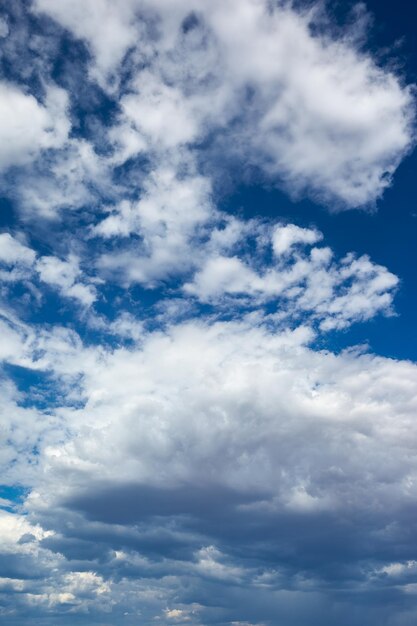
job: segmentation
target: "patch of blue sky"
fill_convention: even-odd
[[[50,373],[46,371],[38,370],[9,363],[5,363],[2,368],[4,377],[12,379],[19,393],[18,400],[18,405],[25,408],[34,407],[42,411],[51,412],[65,402],[65,395],[60,390],[60,386]]]
[[[30,490],[24,486],[10,485],[0,485],[0,508],[7,510],[13,511],[18,506],[22,504],[27,496]]]

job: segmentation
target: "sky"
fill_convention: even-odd
[[[417,9],[404,0],[335,1],[225,0],[0,0],[0,434],[0,623],[9,626],[414,626],[417,622],[417,335],[415,330],[417,249],[416,118],[417,46],[414,33]]]

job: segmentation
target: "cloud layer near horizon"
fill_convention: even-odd
[[[11,6],[1,20],[0,161],[2,188],[16,215],[0,235],[2,406],[0,465],[4,486],[1,507],[0,617],[8,624],[171,624],[249,626],[319,624],[404,626],[412,623],[416,613],[417,557],[414,543],[416,475],[416,364],[374,355],[363,346],[337,352],[321,349],[324,336],[380,316],[394,316],[398,277],[368,256],[351,252],[342,256],[328,246],[323,233],[311,224],[293,224],[279,216],[260,217],[254,205],[251,218],[222,209],[222,199],[241,183],[273,185],[295,198],[310,198],[332,211],[374,207],[415,142],[413,90],[392,69],[381,67],[360,45],[363,22],[335,30],[320,5],[298,10],[291,4],[251,0],[63,1],[37,0]]]

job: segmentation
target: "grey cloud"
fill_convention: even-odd
[[[118,484],[105,486],[97,485],[86,494],[79,493],[75,496],[66,500],[63,504],[71,509],[83,511],[91,519],[114,523],[131,523],[151,517],[166,516],[186,516],[208,518],[225,518],[239,505],[251,503],[262,498],[262,494],[239,492],[222,485],[192,485],[176,486],[172,488],[155,487],[145,484]]]
[[[23,579],[40,579],[44,577],[49,573],[48,568],[45,564],[36,561],[32,555],[20,554],[0,553],[0,578]]]
[[[338,581],[341,586],[367,580],[369,567],[378,568],[376,564],[417,558],[417,552],[411,548],[414,523],[410,519],[415,513],[412,506],[397,509],[387,508],[384,513],[374,509],[344,510],[340,512],[289,512],[278,508],[268,510],[265,506],[268,502],[262,494],[238,494],[218,488],[192,487],[168,490],[141,486],[117,485],[97,492],[94,487],[84,496],[77,496],[63,503],[70,510],[78,510],[89,520],[98,521],[105,525],[123,525],[124,529],[119,534],[103,525],[100,530],[84,522],[83,542],[88,532],[90,542],[96,537],[103,547],[107,544],[116,550],[122,546],[153,556],[156,544],[158,555],[173,556],[169,544],[176,539],[164,529],[164,517],[179,531],[183,532],[182,540],[186,539],[196,546],[212,542],[237,557],[240,563],[250,563],[252,567],[283,567],[288,575],[294,576],[302,571],[307,575],[320,578],[333,586]],[[45,546],[55,545],[55,538],[42,540]],[[136,543],[129,528],[139,530]],[[254,502],[262,500],[264,506],[251,506]],[[175,551],[181,553],[181,541]],[[164,543],[159,539],[166,533]],[[150,535],[149,525],[155,529]],[[398,529],[393,530],[393,519]],[[397,539],[403,535],[403,544]]]

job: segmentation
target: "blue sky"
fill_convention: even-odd
[[[0,4],[0,358],[1,364],[0,623],[14,626],[55,624],[225,626],[412,626],[417,621],[417,553],[415,544],[417,409],[416,263],[415,98],[417,62],[414,32],[415,10],[405,2],[268,2],[264,0],[35,0]]]

